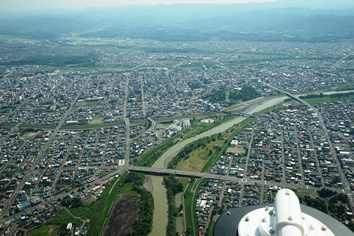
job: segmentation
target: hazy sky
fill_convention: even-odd
[[[146,5],[161,4],[191,3],[216,3],[220,4],[224,3],[229,4],[235,3],[264,2],[282,2],[283,6],[295,6],[315,8],[337,8],[341,6],[346,7],[354,7],[354,0],[0,0],[0,11],[13,12],[31,11],[53,9],[81,9],[89,7],[112,6],[142,4]]]
[[[275,0],[0,0],[0,11],[28,11],[50,9],[80,9],[89,7],[100,6],[112,6],[123,5],[146,4],[165,4],[188,3],[237,3],[260,2],[264,2],[277,1]]]

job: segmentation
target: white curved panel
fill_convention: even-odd
[[[295,236],[299,235],[300,236],[304,234],[304,229],[302,225],[302,220],[300,204],[298,199],[294,192],[288,189],[279,190],[276,196],[275,201],[276,217],[277,221],[276,230],[279,236],[285,236],[290,235]],[[282,229],[287,226],[290,225],[293,227],[287,227],[287,229]],[[288,231],[294,229],[294,233]],[[298,234],[298,228],[301,232],[301,234]],[[286,231],[289,234],[281,234]]]

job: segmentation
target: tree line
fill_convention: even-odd
[[[132,229],[128,232],[127,236],[138,236],[147,235],[151,232],[153,220],[154,203],[152,194],[148,191],[146,189],[139,187],[141,188],[135,188],[134,190],[138,192],[140,194],[141,198],[139,215],[138,217],[134,223]]]
[[[168,222],[166,230],[166,235],[169,236],[174,236],[176,232],[176,218],[178,214],[178,210],[175,205],[175,195],[180,192],[183,192],[183,184],[176,179],[174,175],[164,176],[164,183],[167,190],[168,206]]]
[[[301,99],[316,98],[321,98],[325,97],[336,98],[341,99],[339,98],[352,97],[354,94],[354,92],[350,92],[348,93],[339,93],[328,95],[324,95],[323,93],[315,94],[309,94],[305,96],[300,96]]]
[[[221,91],[216,92],[208,96],[207,99],[212,103],[228,103],[228,105],[234,104],[240,101],[247,101],[256,98],[260,96],[260,93],[255,89],[251,86],[247,85],[243,85],[241,90]],[[226,97],[227,91],[229,94],[228,98],[229,100],[230,101],[226,101],[227,95]]]
[[[147,235],[151,232],[153,220],[154,202],[152,194],[143,187],[144,181],[146,176],[140,173],[130,172],[124,182],[125,184],[129,183],[133,183],[132,191],[133,190],[140,194],[140,198],[141,200],[139,208],[139,216],[135,221],[132,228],[128,231],[127,236],[140,236]]]
[[[321,198],[312,198],[308,196],[299,197],[300,202],[332,216],[345,224],[346,219],[346,215],[347,209],[350,209],[349,204],[349,200],[347,195],[342,193],[338,193],[334,191],[329,189],[324,188],[316,191]],[[354,232],[354,224],[351,220],[346,225]]]
[[[172,159],[168,165],[169,170],[170,169],[174,169],[180,161],[185,160],[189,158],[189,154],[195,150],[201,147],[204,147],[211,142],[212,142],[216,141],[217,137],[218,136],[214,135],[210,137],[209,136],[207,137],[202,138],[188,145],[177,155]]]

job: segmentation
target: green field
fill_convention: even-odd
[[[124,174],[124,175],[109,186],[108,186],[102,194],[100,198],[96,203],[94,209],[92,213],[92,219],[90,223],[90,226],[87,233],[88,236],[91,235],[93,236],[100,235],[105,225],[106,221],[109,216],[111,208],[112,205],[117,198],[117,196],[119,189],[119,184],[124,183],[125,177],[126,179],[127,174]]]
[[[328,103],[332,103],[340,101],[346,101],[344,100],[354,99],[354,93],[344,93],[340,94],[324,95],[309,95],[304,97],[303,99],[307,102],[311,104]]]
[[[58,212],[57,212],[55,217],[53,218],[51,223],[55,225],[67,225],[68,223],[72,223],[73,225],[73,227],[79,227],[84,223],[80,220],[75,218],[71,215],[64,209],[63,209]]]
[[[325,91],[327,90],[332,91],[339,91],[354,90],[354,82],[350,81],[349,82],[334,84],[325,86],[320,88],[320,90]]]
[[[197,225],[195,217],[196,199],[196,198],[193,191],[192,190],[193,187],[196,182],[196,180],[192,180],[185,191],[184,198],[185,211],[186,225],[187,231],[190,231],[191,235],[194,236],[195,234],[195,232],[194,232],[197,228]],[[194,220],[194,226],[192,222],[192,221],[192,217]]]
[[[119,190],[119,194],[135,195],[138,196],[140,195],[135,191],[133,189],[134,185],[131,181],[131,183],[125,183],[124,185],[120,186]]]
[[[303,99],[307,102],[311,104],[329,103],[335,103],[333,102],[343,101],[349,99],[354,99],[354,95],[350,96],[344,98],[344,96],[342,99],[336,98],[325,97],[321,98],[313,98]]]
[[[208,236],[213,236],[215,226],[216,222],[216,220],[215,222],[212,218],[209,226],[207,230],[208,234]]]
[[[179,177],[178,180],[180,182],[183,184],[184,189],[187,187],[190,181],[189,178],[185,178]]]
[[[215,153],[222,144],[222,140],[217,139],[219,140],[212,141],[208,143],[205,147],[201,147],[192,151],[189,155],[189,158],[184,160],[180,161],[177,166],[176,169],[180,170],[191,171],[201,171],[204,166],[208,161],[214,152]]]
[[[89,67],[95,66],[98,59],[98,56],[91,54],[92,55],[78,56],[33,56],[17,61],[2,62],[0,65],[10,66],[31,65],[38,65],[53,66],[62,67],[70,65],[71,66],[76,65],[74,66]]]
[[[189,131],[185,136],[182,137],[185,139],[190,138],[207,131],[225,122],[234,118],[235,117],[230,115],[226,115],[222,117],[211,117],[209,118],[214,119],[214,123],[210,124],[199,121],[200,122],[190,125],[192,126],[187,129],[190,129],[190,133]]]
[[[92,212],[94,211],[96,202],[89,205],[77,208],[74,208],[70,209],[70,211],[74,216],[79,217],[85,220],[90,219],[88,220],[92,219]]]
[[[204,166],[202,170],[202,172],[206,172],[210,170],[215,163],[226,150],[228,148],[229,144],[232,140],[235,135],[243,130],[253,119],[251,118],[247,118],[240,123],[234,127],[225,132],[223,136],[222,145],[213,156],[213,158],[210,158]]]
[[[29,231],[27,235],[30,236],[54,236],[59,235],[59,227],[55,226],[42,225],[41,227],[33,230]]]

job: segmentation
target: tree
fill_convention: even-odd
[[[74,197],[76,198],[71,198],[68,196],[64,197],[64,198],[60,200],[61,205],[65,207],[77,208],[83,206],[83,204],[80,198]]]
[[[166,177],[164,177],[164,181],[166,189],[167,189],[168,207],[168,223],[166,231],[166,235],[170,235],[172,236],[175,234],[176,230],[176,222],[175,217],[177,216],[178,212],[178,211],[175,205],[175,196],[178,192],[182,192],[183,190],[183,184],[176,179],[174,175],[170,175]]]
[[[320,197],[325,198],[331,197],[336,194],[335,192],[329,189],[324,188],[320,190],[318,190],[318,192]]]

